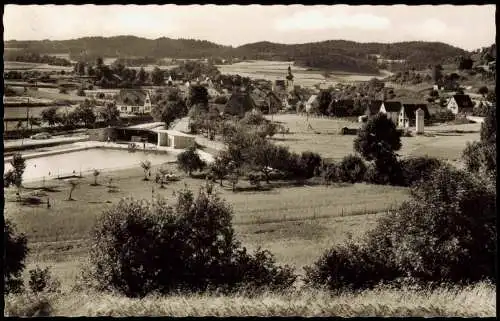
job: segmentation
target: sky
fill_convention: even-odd
[[[490,45],[495,42],[496,33],[495,20],[495,5],[481,5],[455,6],[451,5],[431,6],[414,6],[398,5],[392,6],[305,5],[242,6],[192,5],[186,6],[162,5],[7,5],[4,8],[4,40],[64,40],[90,36],[102,36],[133,35],[150,39],[164,37],[175,38],[188,38],[212,41],[219,44],[235,46],[261,41],[268,41],[282,43],[302,43],[340,39],[361,42],[439,41],[468,50],[472,50]]]

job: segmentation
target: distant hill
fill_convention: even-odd
[[[228,59],[235,58],[244,59],[283,60],[294,61],[299,65],[312,68],[341,71],[374,73],[378,72],[380,66],[374,56],[378,55],[388,60],[405,60],[407,64],[417,68],[429,65],[440,64],[454,57],[469,54],[465,50],[442,43],[436,42],[402,42],[390,44],[374,43],[363,43],[341,40],[334,40],[301,44],[279,44],[266,41],[242,45],[236,48],[217,44],[213,42],[189,39],[172,39],[163,37],[153,40],[132,36],[118,36],[114,37],[88,37],[71,40],[55,41],[6,41],[3,45],[7,48],[15,48],[31,52],[47,54],[68,53],[72,59],[103,57],[115,57],[128,58],[132,57],[175,58],[221,58]]]

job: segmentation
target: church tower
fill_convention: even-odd
[[[293,91],[294,87],[293,79],[294,77],[291,71],[291,67],[289,65],[288,69],[288,73],[286,77],[286,88],[287,92],[289,92]]]

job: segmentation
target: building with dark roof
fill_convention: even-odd
[[[384,101],[380,106],[380,112],[386,114],[388,119],[391,119],[396,125],[398,122],[398,120],[402,105],[400,101]]]
[[[402,104],[397,123],[399,127],[406,128],[411,126],[415,126],[416,116],[416,112],[418,109],[422,109],[424,113],[424,120],[429,120],[430,116],[427,105],[422,103],[407,103]]]
[[[474,105],[469,95],[461,94],[456,94],[451,97],[448,101],[446,108],[451,111],[454,115],[465,113],[471,113],[473,109]]]
[[[241,92],[235,91],[230,97],[224,108],[224,114],[243,117],[247,111],[248,112],[254,110],[256,107],[255,103],[248,92]]]

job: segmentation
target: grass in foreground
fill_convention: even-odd
[[[348,293],[337,296],[321,291],[303,290],[285,294],[268,293],[252,297],[241,295],[226,296],[206,295],[151,296],[141,299],[133,299],[108,294],[84,293],[55,294],[46,296],[10,295],[5,298],[5,316],[51,315],[56,316],[217,316],[327,316],[354,317],[364,316],[429,317],[494,317],[496,313],[496,291],[493,284],[479,283],[471,286],[448,289],[441,288],[433,290],[393,289],[383,287],[358,293]]]

